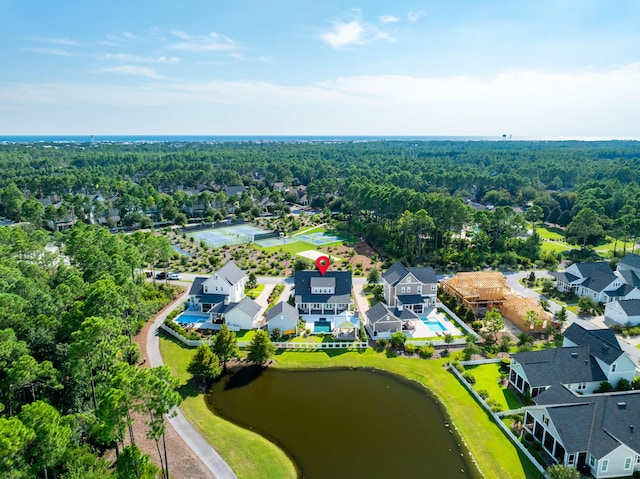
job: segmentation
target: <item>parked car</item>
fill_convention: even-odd
[[[165,272],[160,272],[156,274],[155,278],[158,279],[165,279],[167,276]]]
[[[181,279],[181,274],[178,272],[170,272],[168,275],[168,279],[173,280],[177,280]]]

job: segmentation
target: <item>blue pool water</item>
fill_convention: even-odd
[[[436,332],[446,332],[447,330],[445,326],[438,321],[433,321],[425,319],[422,319],[422,321],[431,331]]]
[[[176,317],[175,321],[180,324],[199,323],[205,322],[208,317],[207,316],[199,315],[195,315],[184,313]]]

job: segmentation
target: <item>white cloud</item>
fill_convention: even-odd
[[[384,16],[380,16],[379,19],[382,23],[395,23],[400,21],[401,20],[397,17],[392,15],[382,15]]]
[[[348,23],[336,22],[333,23],[333,30],[326,32],[321,35],[322,39],[334,48],[340,48],[354,44],[365,44],[363,36],[365,31],[363,24],[358,21],[354,20]]]
[[[131,65],[123,65],[114,67],[102,68],[96,72],[103,73],[113,73],[140,76],[155,79],[160,79],[164,78],[156,73],[154,69],[150,68]]]
[[[220,134],[297,134],[496,135],[507,133],[517,136],[558,137],[638,137],[637,126],[640,122],[640,62],[605,69],[572,73],[536,71],[510,71],[488,78],[464,76],[440,77],[417,77],[398,75],[345,77],[318,83],[294,86],[252,81],[230,81],[214,80],[196,83],[153,81],[131,85],[48,84],[0,85],[0,110],[34,111],[33,118],[25,117],[21,133],[13,115],[0,115],[0,129],[18,134],[32,132],[34,118],[41,118],[43,125],[70,109],[88,108],[88,118],[100,117],[102,111],[135,112],[136,121],[154,122],[156,133],[196,133],[216,131]],[[130,66],[109,69],[114,73],[160,78],[153,70]],[[157,118],[158,107],[167,113],[162,121]],[[114,120],[110,131],[118,132],[121,124]],[[36,112],[52,111],[48,117]]]
[[[383,39],[389,41],[394,41],[393,37],[387,33],[366,22],[359,19],[355,19],[348,22],[340,21],[336,21],[332,22],[332,29],[321,34],[321,39],[335,49],[339,49],[355,45],[364,45],[376,40]]]
[[[24,51],[30,51],[35,53],[51,55],[62,56],[74,56],[71,52],[62,49],[44,48],[25,48]]]
[[[206,35],[192,35],[180,30],[172,30],[170,33],[179,39],[184,41],[169,44],[169,48],[173,50],[177,50],[197,52],[214,51],[236,51],[240,49],[239,45],[231,39],[223,35],[212,32]]]
[[[68,38],[57,38],[39,37],[35,37],[32,39],[39,41],[58,45],[69,46],[78,46],[81,44],[75,40]]]
[[[418,12],[410,11],[407,14],[407,18],[410,22],[414,22],[418,20],[422,17],[426,15],[426,13],[422,11],[416,11]]]
[[[103,60],[110,61],[133,62],[144,63],[167,64],[175,64],[180,62],[180,59],[177,57],[166,57],[164,56],[154,57],[137,55],[122,53],[117,54],[106,54],[99,56]]]

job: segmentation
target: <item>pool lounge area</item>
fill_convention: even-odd
[[[435,308],[433,308],[426,317],[421,317],[419,321],[413,321],[414,329],[412,330],[406,330],[404,331],[409,338],[420,338],[443,337],[447,334],[454,336],[458,336],[463,335],[459,328],[442,313]]]

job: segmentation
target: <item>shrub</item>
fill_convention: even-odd
[[[376,341],[376,345],[377,347],[382,349],[386,348],[388,344],[388,340],[386,338],[382,338],[377,340]]]
[[[428,359],[432,357],[435,351],[435,349],[432,345],[428,344],[427,345],[421,346],[418,351],[419,356],[424,359]]]
[[[477,391],[478,395],[484,400],[486,400],[489,396],[489,394],[487,390],[483,389]]]
[[[612,385],[607,381],[603,381],[602,383],[601,381],[599,388],[595,391],[598,393],[603,393],[612,392],[614,389]]]
[[[473,374],[472,375],[469,371],[465,371],[462,375],[463,379],[465,379],[466,382],[472,385],[476,383],[476,380]]]
[[[503,406],[495,400],[493,399],[488,399],[486,402],[489,407],[490,407],[491,411],[495,413],[503,410]]]
[[[507,372],[511,363],[511,359],[509,358],[502,358],[500,362],[500,371]]]
[[[405,343],[404,350],[407,354],[413,354],[416,352],[417,348],[415,344],[409,343]]]
[[[640,376],[636,376],[633,381],[632,384],[632,388],[635,390],[639,390],[640,388]]]
[[[616,388],[617,391],[628,391],[632,390],[632,385],[631,383],[628,379],[622,378],[618,381]]]

